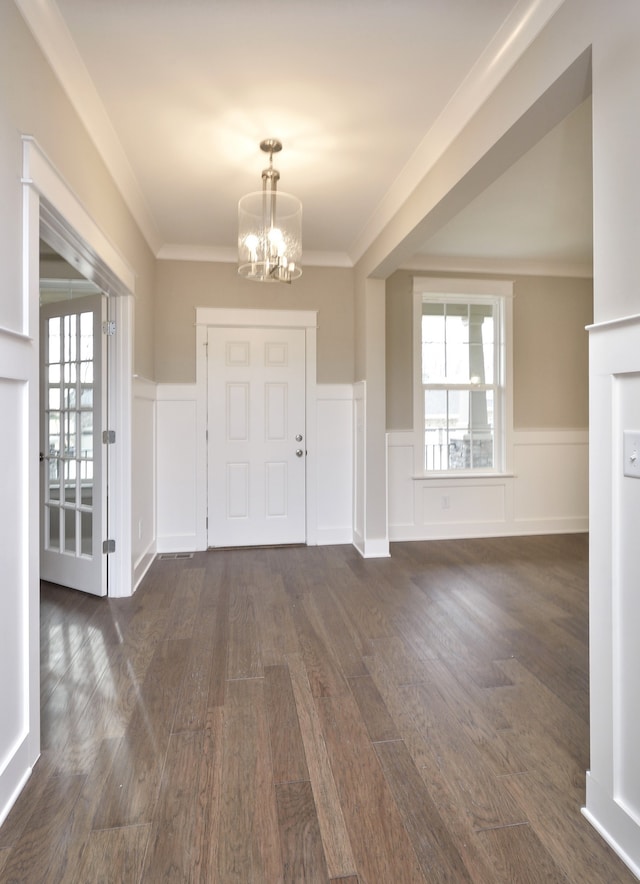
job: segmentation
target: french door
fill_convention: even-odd
[[[106,424],[106,340],[102,326],[106,318],[106,296],[97,295],[44,304],[40,309],[41,336],[41,579],[101,596],[107,593],[107,557],[103,551],[103,540],[106,535],[106,485],[107,461],[103,449],[102,429]]]
[[[208,327],[208,543],[209,547],[270,545],[304,543],[306,538],[305,331],[297,328],[234,328]]]

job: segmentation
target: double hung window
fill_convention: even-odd
[[[419,474],[464,473],[495,473],[505,471],[505,438],[508,414],[506,342],[508,311],[506,294],[512,290],[509,283],[484,281],[416,278],[414,285],[416,338],[416,392],[414,409],[418,457],[417,469]]]

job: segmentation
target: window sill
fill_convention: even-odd
[[[458,471],[454,472],[447,472],[415,474],[411,477],[415,481],[456,481],[460,480],[465,481],[471,479],[482,479],[490,481],[494,480],[499,481],[507,479],[515,478],[515,474],[511,472],[501,472]]]

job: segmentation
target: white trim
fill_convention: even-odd
[[[502,258],[468,258],[460,256],[445,256],[417,254],[401,264],[399,269],[414,272],[442,272],[484,274],[503,274],[511,276],[543,276],[593,279],[593,264],[586,262],[555,262],[546,260]]]
[[[133,591],[132,512],[132,416],[133,320],[134,312],[133,297],[109,297],[109,318],[115,320],[117,331],[109,364],[109,417],[110,429],[115,430],[118,444],[107,446],[109,461],[109,485],[112,490],[109,499],[107,536],[116,539],[116,551],[110,555],[108,564],[110,597],[129,597]]]
[[[110,318],[115,319],[118,330],[109,369],[111,397],[110,410],[110,428],[116,431],[119,444],[109,447],[110,486],[115,490],[109,508],[108,536],[116,540],[116,552],[111,554],[109,562],[109,596],[130,596],[132,591],[131,499],[131,458],[132,428],[131,424],[133,344],[133,298],[129,296],[109,297]],[[89,246],[96,262],[105,266],[129,293],[133,293],[135,278],[132,270],[89,215],[32,136],[23,136],[23,183],[25,191],[36,198],[25,203],[25,285],[30,291],[33,287],[37,304],[39,285],[39,236],[33,232],[40,227],[40,199],[44,198],[60,216],[69,230]],[[38,215],[31,219],[30,212]]]
[[[196,308],[196,326],[234,327],[250,327],[317,328],[317,311],[239,308]]]
[[[614,330],[629,325],[633,326],[640,323],[640,313],[627,316],[599,322],[586,326],[586,330],[589,332],[605,331]]]
[[[67,223],[90,245],[109,268],[119,279],[129,292],[135,293],[135,274],[125,259],[98,226],[67,183],[58,172],[32,136],[25,135],[22,139],[23,143],[23,174],[22,183],[31,186],[50,203],[62,212]]]
[[[157,401],[197,401],[197,385],[194,383],[163,383],[157,384],[156,393]]]
[[[427,294],[453,296],[457,295],[464,296],[494,296],[504,298],[513,297],[514,283],[510,280],[496,279],[457,278],[422,276],[413,277],[413,294]]]
[[[208,549],[207,512],[208,467],[207,462],[207,339],[209,326],[224,327],[299,328],[305,329],[306,387],[306,432],[307,446],[306,469],[306,545],[317,545],[317,464],[316,460],[317,438],[317,384],[316,377],[317,355],[317,311],[275,310],[243,308],[196,308],[196,467],[197,483],[196,516],[196,550]]]
[[[390,557],[390,550],[389,541],[387,538],[373,539],[366,539],[365,537],[364,543],[357,548],[363,558],[383,558]]]
[[[414,472],[419,478],[457,476],[455,471],[427,473],[424,469],[424,442],[421,428],[424,424],[422,385],[419,381],[422,371],[421,320],[423,297],[428,294],[437,300],[440,295],[448,301],[458,298],[467,302],[474,298],[489,298],[499,303],[501,321],[498,325],[496,346],[500,353],[500,364],[496,366],[502,370],[502,378],[498,380],[497,388],[503,392],[499,398],[502,407],[495,410],[494,444],[498,455],[498,468],[478,474],[498,479],[511,474],[513,461],[513,313],[514,283],[510,280],[413,276],[413,302],[412,325],[413,359]],[[475,475],[469,471],[468,476]]]
[[[636,877],[640,878],[640,851],[638,847],[638,829],[636,824],[633,820],[616,801],[611,798],[594,778],[589,770],[587,771],[586,780],[587,805],[582,808],[582,814],[629,868]]]

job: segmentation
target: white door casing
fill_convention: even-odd
[[[305,400],[305,333],[302,329],[278,328],[213,328],[208,329],[208,477],[209,546],[247,546],[304,543],[306,539],[305,475],[306,443]]]
[[[41,577],[49,581],[100,596],[107,594],[107,559],[102,547],[106,529],[107,460],[103,450],[102,430],[107,424],[107,336],[102,332],[106,317],[106,298],[100,294],[86,297],[52,302],[41,307],[41,510]]]

